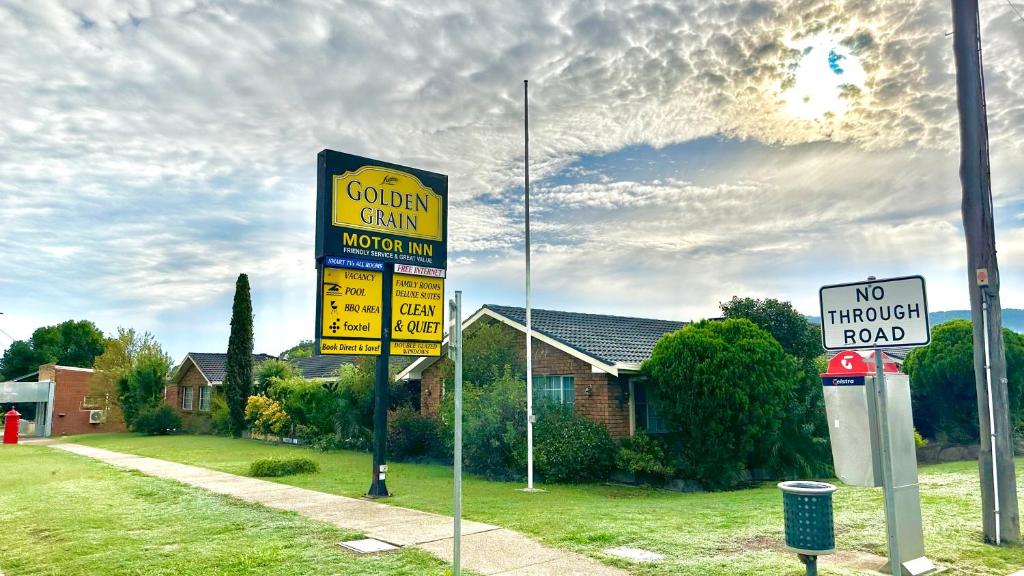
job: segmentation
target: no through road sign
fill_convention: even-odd
[[[930,339],[925,283],[921,275],[826,286],[820,289],[823,346],[828,350],[859,349],[895,346],[904,347],[927,345]]]

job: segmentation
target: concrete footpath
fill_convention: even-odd
[[[453,552],[453,518],[364,500],[328,494],[258,479],[230,474],[199,467],[68,443],[54,443],[51,447],[98,460],[114,466],[176,481],[272,508],[289,511],[401,547],[418,547],[450,563]],[[462,520],[462,567],[483,575],[530,576],[582,575],[601,576],[625,576],[627,572],[607,566],[579,554],[547,547],[517,532],[486,524]]]

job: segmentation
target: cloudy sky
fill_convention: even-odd
[[[523,302],[522,79],[530,78],[535,306],[547,308],[689,320],[717,314],[717,304],[735,295],[786,298],[813,315],[819,285],[877,276],[924,274],[932,310],[968,307],[958,172],[959,147],[949,2],[875,0],[681,1],[403,2],[392,1],[226,2],[183,0],[152,2],[6,0],[0,3],[0,307],[0,330],[23,339],[36,327],[72,318],[90,318],[108,333],[123,325],[153,332],[178,360],[188,351],[225,351],[235,277],[245,271],[253,283],[257,351],[277,353],[312,334],[315,296],[313,248],[316,153],[327,147],[450,175],[449,290],[463,289],[467,306]],[[1024,23],[1005,0],[981,3],[998,238],[1005,307],[1024,307]]]

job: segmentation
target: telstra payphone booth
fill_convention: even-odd
[[[839,352],[829,363],[827,373],[821,375],[836,475],[847,485],[867,487],[883,487],[878,417],[875,403],[870,401],[877,388],[874,352],[850,351]],[[893,481],[893,502],[899,542],[899,560],[905,574],[926,574],[936,568],[925,556],[909,377],[901,372],[895,361],[883,353],[890,447]]]
[[[821,375],[836,477],[849,486],[882,487],[884,492],[889,560],[885,568],[891,573],[903,576],[917,576],[934,573],[938,568],[925,556],[924,539],[909,377],[901,371],[897,361],[883,350],[885,346],[913,347],[927,344],[930,339],[923,277],[913,276],[822,287],[821,292],[824,348],[839,351],[830,361],[826,373]]]

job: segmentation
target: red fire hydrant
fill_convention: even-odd
[[[3,438],[3,444],[17,444],[19,439],[19,430],[20,414],[13,407],[5,415],[4,431]]]

